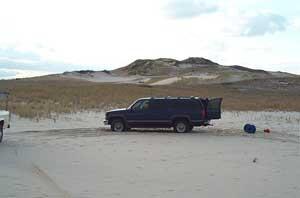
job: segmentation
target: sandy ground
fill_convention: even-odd
[[[136,75],[137,76],[122,76],[115,74],[108,74],[104,72],[98,71],[100,72],[96,72],[89,74],[69,73],[62,75],[61,76],[65,78],[71,78],[90,81],[92,82],[111,83],[135,83],[133,84],[140,83],[145,83],[150,80],[154,77],[158,76],[154,76],[148,77]],[[219,76],[218,75],[214,75],[203,73],[196,73],[193,75],[189,75],[178,77],[172,77],[161,80],[159,80],[159,81],[149,84],[153,86],[158,85],[168,85],[176,82],[183,79],[196,78],[200,80],[208,80],[215,79]]]
[[[21,128],[30,123],[33,128],[35,122],[15,117],[13,121],[15,127],[6,132],[4,141],[0,146],[0,197],[117,197],[250,197],[286,197],[295,198],[300,196],[300,148],[299,137],[296,132],[278,131],[280,126],[271,134],[265,135],[259,131],[256,135],[244,135],[237,126],[243,123],[235,124],[234,119],[237,123],[245,120],[254,122],[267,115],[272,117],[270,124],[285,119],[290,116],[290,129],[296,128],[297,120],[294,116],[300,114],[295,112],[288,112],[282,117],[281,113],[263,112],[224,112],[222,121],[216,122],[214,127],[196,129],[192,133],[182,134],[177,134],[167,130],[136,130],[125,133],[113,133],[94,120],[103,119],[103,114],[83,112],[85,116],[81,124],[75,125],[76,120],[69,114],[69,125],[58,124],[68,116],[64,115],[54,122],[50,120],[44,120],[44,125],[40,125],[33,130],[22,132]],[[81,117],[80,113],[73,117]],[[262,122],[258,125],[267,123]]]
[[[99,71],[91,74],[86,74],[70,73],[63,75],[61,75],[62,77],[69,78],[84,80],[93,82],[110,83],[140,83],[145,82],[151,79],[151,78],[141,76],[135,75],[137,76],[122,76],[115,74],[108,74],[104,72]]]
[[[286,137],[291,136],[300,137],[300,112],[285,112],[281,111],[275,112],[269,112],[261,111],[263,112],[249,111],[226,111],[222,113],[222,120],[212,121],[214,128],[218,128],[219,130],[228,131],[226,132],[233,131],[241,131],[246,123],[248,123],[256,125],[258,133],[262,133],[264,129],[270,129],[273,134],[284,136]]]
[[[300,112],[284,112],[280,111],[276,112],[267,112],[263,111],[259,112],[253,111],[226,111],[222,113],[222,119],[220,120],[212,121],[213,126],[208,128],[219,130],[227,133],[240,134],[243,132],[243,126],[248,123],[256,125],[258,133],[262,133],[264,129],[269,128],[273,133],[280,134],[284,136],[300,136]],[[37,131],[64,129],[93,128],[104,127],[103,122],[105,116],[103,112],[88,111],[90,112],[80,112],[72,114],[66,114],[54,115],[52,119],[29,119],[21,118],[15,115],[12,115],[12,128],[8,132]]]
[[[153,86],[158,85],[166,85],[174,83],[180,80],[182,78],[180,77],[173,77],[165,79],[149,84]]]
[[[176,77],[172,77],[158,81],[154,83],[150,84],[151,85],[155,86],[156,85],[168,85],[174,83],[183,79],[185,79],[196,78],[196,79],[205,81],[206,80],[216,79],[219,76],[217,75],[203,74],[200,73],[198,74],[186,76]]]
[[[11,123],[12,127],[8,131],[8,132],[12,132],[35,131],[56,130],[63,129],[67,129],[90,128],[98,128],[99,126],[103,126],[103,121],[105,116],[103,112],[95,112],[91,111],[93,112],[81,112],[70,114],[60,114],[59,116],[55,115],[54,115],[52,119],[49,118],[45,119],[32,119],[20,118],[19,116],[13,115],[12,114],[12,119]]]

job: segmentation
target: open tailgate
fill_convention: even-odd
[[[220,119],[221,117],[221,108],[222,100],[224,99],[220,98],[213,98],[208,101],[207,108],[207,119],[209,120],[216,119]]]

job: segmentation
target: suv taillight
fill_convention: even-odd
[[[202,119],[205,120],[206,116],[206,110],[204,108],[201,113]]]

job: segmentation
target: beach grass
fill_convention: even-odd
[[[264,110],[289,111],[300,111],[300,93],[284,91],[264,90],[247,91],[238,89],[230,84],[217,84],[190,86],[179,84],[159,86],[146,86],[134,84],[98,83],[69,79],[59,78],[52,78],[40,78],[0,81],[0,91],[10,91],[9,105],[10,111],[22,117],[34,118],[39,117],[51,117],[52,114],[63,113],[69,113],[89,110],[104,111],[112,108],[127,107],[135,100],[142,97],[163,96],[183,96],[218,97],[224,98],[223,109],[228,110],[249,110],[260,111]],[[5,104],[1,103],[2,107]]]

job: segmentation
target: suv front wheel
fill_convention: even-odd
[[[116,132],[120,132],[125,131],[125,125],[123,120],[119,119],[116,119],[112,121],[111,126],[111,130]]]
[[[189,123],[185,120],[177,120],[179,121],[175,121],[174,125],[173,128],[174,126],[174,131],[178,133],[184,133],[190,131],[190,127]]]

